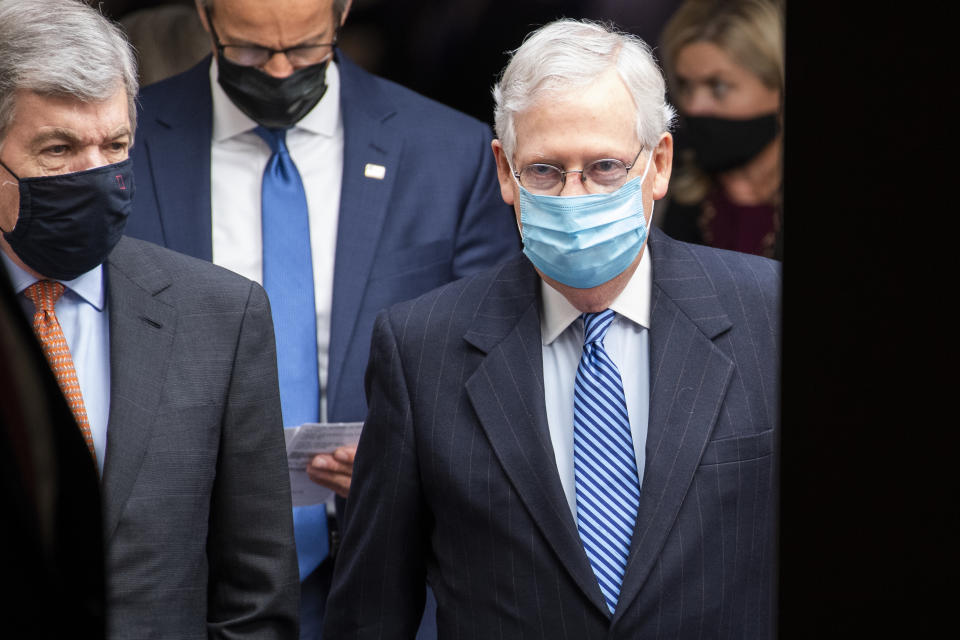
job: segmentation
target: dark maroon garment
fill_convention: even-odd
[[[772,204],[744,205],[733,203],[727,196],[726,192],[718,186],[711,191],[703,204],[701,217],[699,225],[703,233],[705,244],[715,247],[763,256],[772,257],[776,238],[776,207]]]
[[[750,205],[739,205],[731,202],[722,188],[716,185],[701,203],[686,205],[672,201],[668,204],[662,227],[667,234],[676,239],[736,251],[780,259],[777,249],[778,206],[774,204]]]

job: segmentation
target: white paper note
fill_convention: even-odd
[[[306,473],[306,467],[317,453],[330,453],[339,447],[358,443],[362,427],[361,421],[351,423],[308,423],[295,427],[285,429],[287,456],[293,506],[302,506],[329,502],[334,495],[333,491],[313,482]]]

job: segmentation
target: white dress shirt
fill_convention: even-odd
[[[583,323],[580,312],[552,287],[541,280],[543,308],[541,319],[542,349],[546,410],[550,434],[562,486],[574,519],[577,513],[573,455],[574,447],[573,421],[574,385],[583,346]],[[649,336],[652,277],[650,260],[646,246],[638,267],[622,292],[608,307],[617,314],[607,332],[603,343],[606,351],[619,370],[623,384],[638,470],[638,479],[642,485],[649,413],[650,375]]]
[[[217,82],[217,66],[214,58],[210,68],[210,80],[213,103],[213,129],[211,155],[212,258],[214,263],[262,284],[262,266],[261,186],[263,173],[271,154],[270,146],[253,131],[258,125],[236,107]],[[286,140],[289,153],[299,172],[305,189],[308,208],[316,315],[318,368],[320,392],[320,420],[326,420],[326,393],[334,265],[343,165],[344,132],[340,108],[340,85],[337,65],[331,60],[326,73],[327,90],[319,103],[287,132]]]
[[[102,265],[72,280],[58,280],[66,287],[64,293],[55,305],[55,314],[65,338],[72,358],[93,439],[99,469],[101,474],[104,463],[110,402],[110,368],[109,319]],[[39,280],[18,266],[4,253],[0,252],[3,264],[30,324],[35,312],[35,304],[21,292]]]

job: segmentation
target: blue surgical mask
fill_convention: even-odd
[[[560,283],[576,288],[588,289],[606,283],[627,269],[641,251],[648,236],[648,228],[644,214],[642,185],[651,164],[652,152],[642,176],[629,181],[616,191],[609,193],[572,196],[553,196],[533,194],[519,184],[523,252],[539,271]]]

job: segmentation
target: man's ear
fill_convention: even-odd
[[[209,34],[210,32],[210,26],[207,17],[207,13],[203,6],[203,0],[195,0],[195,6],[201,23],[205,31]]]
[[[342,13],[339,26],[342,27],[346,20],[349,12],[352,5],[352,0],[347,0],[346,4]]]
[[[217,50],[216,45],[212,36],[211,27],[209,23],[207,12],[202,5],[203,0],[195,0],[195,4],[201,24],[208,36],[211,52],[214,59],[217,59]]]
[[[492,149],[495,157],[502,198],[506,204],[513,206],[517,196],[516,183],[505,152],[502,145],[498,139],[494,139],[491,144]]]
[[[673,148],[673,140],[672,136],[668,131],[662,134],[654,153],[653,162],[656,171],[654,178],[652,193],[652,198],[655,200],[661,199],[666,195],[672,170]]]
[[[7,169],[0,164],[0,231],[7,232],[11,232],[17,223],[19,215],[20,198],[19,191],[19,182],[15,176]]]

